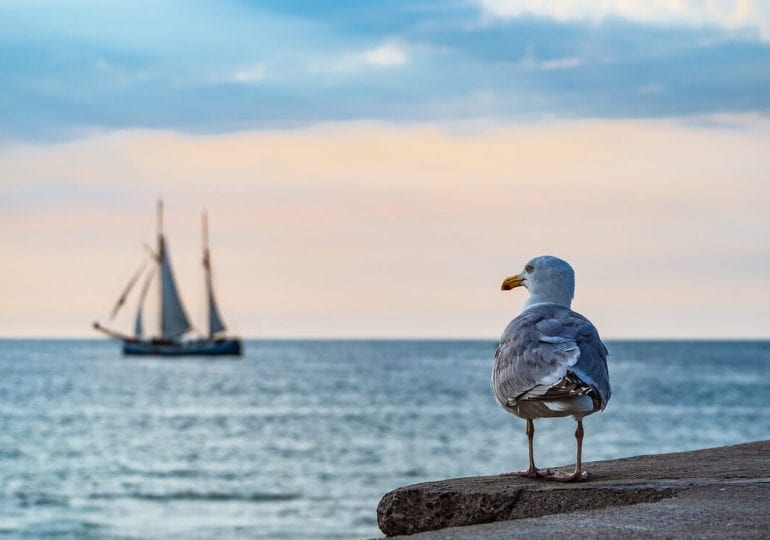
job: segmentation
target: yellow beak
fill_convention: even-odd
[[[515,275],[505,279],[502,284],[501,289],[502,291],[510,290],[523,285],[524,283],[524,278],[519,275]]]

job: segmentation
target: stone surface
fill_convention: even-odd
[[[497,540],[523,538],[532,539],[548,539],[565,537],[614,539],[619,538],[713,538],[770,539],[770,482],[742,480],[743,484],[728,483],[722,486],[690,487],[669,498],[657,502],[571,513],[559,514],[479,525],[449,528],[402,537],[417,540]]]
[[[378,506],[378,522],[382,531],[388,535],[403,535],[454,527],[425,538],[509,538],[520,533],[530,536],[536,532],[556,534],[568,527],[577,534],[603,535],[607,536],[654,535],[700,534],[706,536],[718,524],[721,528],[719,535],[747,534],[768,529],[770,509],[770,440],[734,446],[670,454],[643,456],[585,464],[591,475],[587,483],[565,484],[514,477],[487,477],[463,478],[418,484],[397,489],[385,495]],[[759,512],[752,512],[749,502],[761,498]],[[463,527],[499,521],[506,523],[472,527]],[[700,529],[687,529],[688,523]],[[747,513],[756,518],[739,517]]]

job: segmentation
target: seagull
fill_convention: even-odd
[[[501,289],[505,291],[522,286],[528,289],[530,295],[519,315],[508,324],[503,333],[495,355],[491,383],[496,400],[507,411],[526,420],[526,431],[529,449],[529,466],[528,470],[503,474],[560,481],[585,481],[589,475],[581,466],[582,441],[584,432],[582,420],[586,416],[605,409],[611,395],[606,358],[608,353],[593,324],[584,316],[571,310],[570,305],[574,295],[574,270],[565,260],[551,256],[540,256],[528,261],[522,273],[504,279]],[[573,416],[576,421],[577,456],[575,470],[571,473],[536,468],[533,455],[534,419]]]

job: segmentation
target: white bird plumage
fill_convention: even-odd
[[[566,261],[552,256],[540,256],[529,261],[522,272],[503,281],[502,290],[508,290],[521,286],[528,289],[530,296],[523,306],[521,313],[507,325],[495,355],[491,384],[496,399],[505,410],[526,420],[529,445],[529,470],[510,474],[533,478],[542,477],[553,480],[572,481],[584,480],[588,477],[581,464],[583,430],[582,417],[604,409],[611,395],[606,359],[607,351],[592,323],[586,318],[570,309],[575,287],[574,272]],[[568,474],[535,468],[533,454],[534,418],[573,416],[578,424],[575,434],[577,441],[577,455],[575,472]]]

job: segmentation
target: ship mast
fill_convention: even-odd
[[[209,338],[213,338],[213,335],[226,329],[218,309],[214,295],[210,257],[207,214],[204,210],[202,214],[202,232],[203,254],[203,262],[208,309],[208,314]]]
[[[157,231],[157,260],[160,271],[158,272],[159,278],[159,285],[158,289],[159,295],[158,323],[159,335],[163,337],[164,331],[163,316],[164,318],[164,300],[163,281],[162,262],[164,258],[163,225],[163,204],[162,199],[158,199],[156,209]]]
[[[178,293],[168,252],[166,248],[166,243],[163,233],[162,213],[163,207],[161,199],[159,200],[157,213],[158,225],[158,254],[160,269],[160,326],[162,339],[175,339],[192,328]]]

